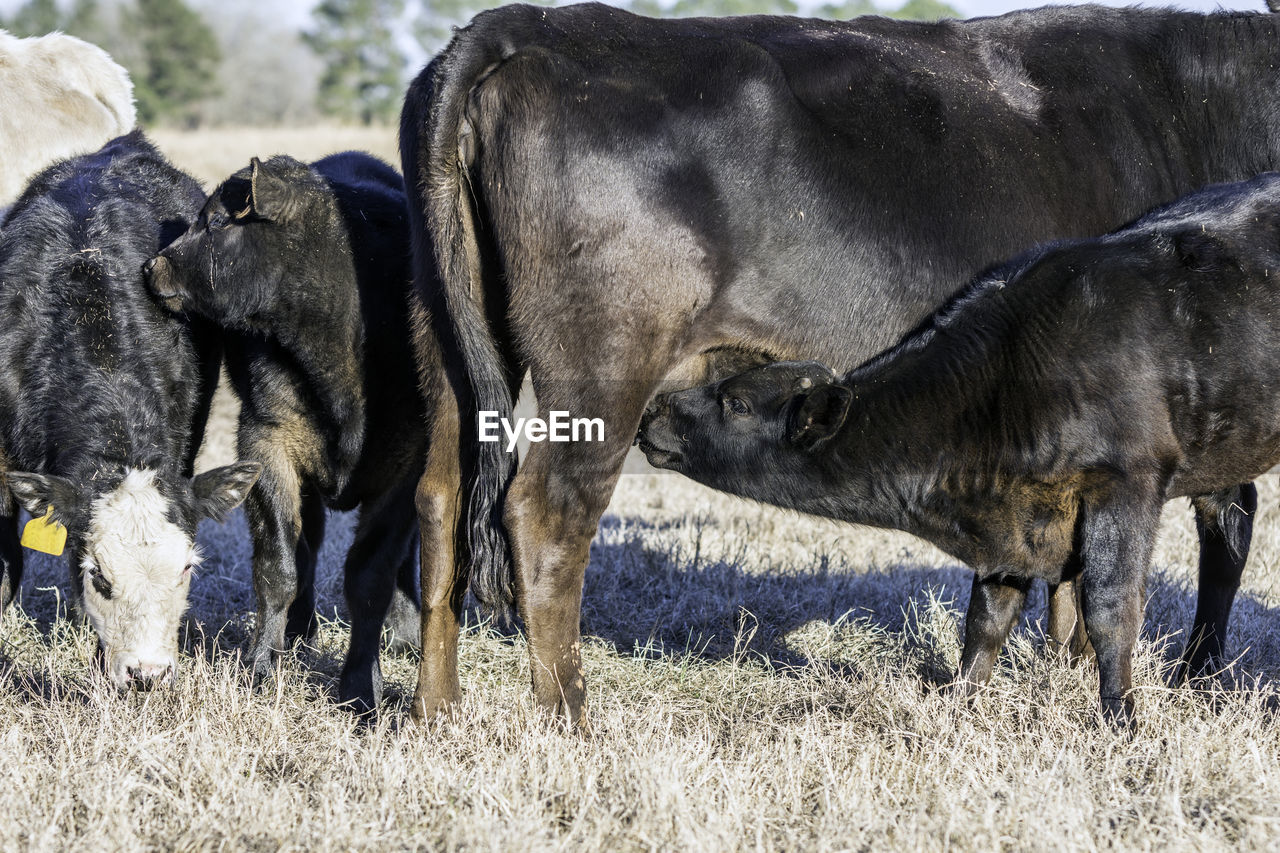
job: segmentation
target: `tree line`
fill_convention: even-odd
[[[454,26],[463,24],[479,11],[502,4],[493,0],[319,0],[302,27],[282,25],[256,0],[51,0],[28,0],[10,15],[0,17],[0,27],[22,37],[58,30],[100,45],[131,73],[141,122],[193,126],[205,123],[271,124],[306,122],[322,116],[341,121],[368,123],[394,121],[406,82],[419,66],[446,43]],[[796,0],[627,0],[618,5],[644,15],[667,16],[762,14],[799,14]],[[867,14],[923,20],[960,16],[945,0],[906,0],[899,6],[879,6],[876,0],[838,0],[805,13],[839,20]]]

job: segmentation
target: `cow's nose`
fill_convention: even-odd
[[[169,680],[172,675],[173,669],[172,665],[150,664],[139,664],[141,665],[128,667],[127,672],[129,679],[129,686],[138,690],[149,690]]]

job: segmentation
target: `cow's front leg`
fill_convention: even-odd
[[[965,637],[959,672],[951,690],[956,695],[967,696],[989,680],[996,660],[1012,628],[1022,611],[1031,581],[1026,578],[1003,575],[975,576],[965,623]]]
[[[1097,657],[1101,706],[1105,718],[1118,725],[1130,726],[1134,718],[1134,702],[1132,696],[1132,659],[1141,625],[1143,592],[1161,504],[1159,499],[1120,501],[1113,500],[1098,506],[1086,506],[1081,551],[1083,570],[1080,580],[1085,624]]]

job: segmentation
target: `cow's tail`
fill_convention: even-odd
[[[420,288],[440,276],[443,306],[424,289],[426,302],[447,315],[447,322],[436,324],[444,353],[460,356],[466,382],[452,381],[459,396],[462,441],[475,434],[465,421],[480,411],[492,411],[509,418],[512,412],[511,369],[502,355],[488,316],[497,316],[502,306],[485,306],[485,274],[479,234],[479,216],[469,174],[475,155],[474,131],[465,113],[471,90],[501,58],[465,30],[410,84],[401,118],[400,143],[413,243],[414,278]],[[470,559],[470,587],[477,600],[501,619],[509,616],[514,602],[513,576],[506,532],[502,520],[503,501],[515,469],[514,457],[505,451],[502,442],[476,442],[474,454],[463,452],[463,479],[468,480],[468,459],[472,459],[470,480],[463,488]]]

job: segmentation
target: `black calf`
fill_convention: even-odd
[[[1130,661],[1141,618],[1142,592],[1161,505],[1174,496],[1192,496],[1202,540],[1200,602],[1183,672],[1199,672],[1220,662],[1227,618],[1247,552],[1257,494],[1248,482],[1280,461],[1280,274],[1280,194],[1280,174],[1268,174],[1244,183],[1211,186],[1103,238],[1058,244],[1028,254],[975,282],[900,343],[841,378],[815,363],[776,363],[721,382],[659,397],[642,422],[640,441],[650,460],[726,491],[834,518],[910,531],[969,563],[977,570],[959,679],[962,686],[984,681],[1035,577],[1055,583],[1078,576],[1086,630],[1098,657],[1103,707],[1113,717],[1132,713]]]
[[[410,328],[421,316],[409,288],[407,231],[403,183],[394,169],[368,155],[348,151],[307,165],[287,157],[256,161],[218,186],[190,230],[146,266],[150,288],[170,307],[208,317],[227,330],[226,357],[230,377],[243,403],[238,434],[240,454],[264,463],[263,475],[246,506],[253,538],[258,624],[252,655],[255,672],[266,676],[289,640],[315,631],[313,573],[324,530],[324,507],[360,510],[355,539],[346,559],[345,590],[352,622],[350,646],[340,683],[340,698],[362,710],[374,709],[380,700],[379,637],[389,610],[394,642],[413,643],[418,633],[414,559],[414,489],[424,462],[424,415]]]

